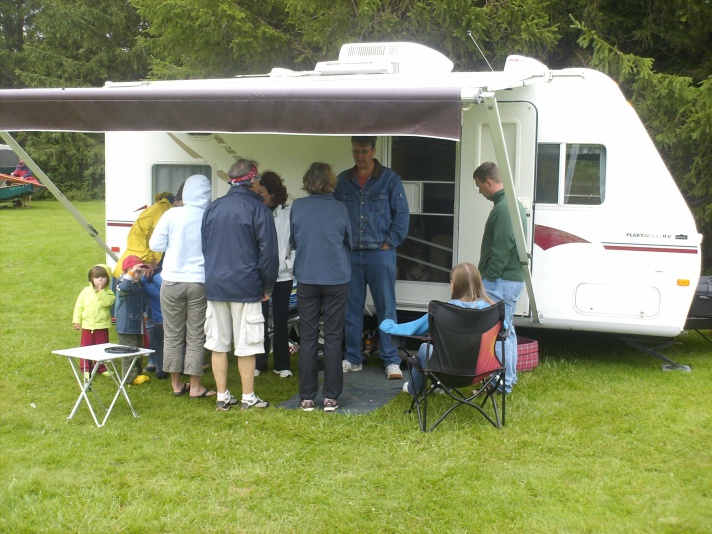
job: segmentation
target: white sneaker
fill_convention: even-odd
[[[388,379],[402,379],[402,373],[398,364],[391,364],[387,365],[385,370]]]
[[[288,378],[293,376],[293,373],[289,370],[274,370],[274,373],[278,374],[280,378]]]
[[[255,377],[259,376],[261,373],[261,371],[257,369],[255,369],[254,374]]]
[[[265,401],[255,395],[250,399],[246,399],[243,397],[241,401],[241,410],[247,410],[253,408],[266,408],[270,406],[269,402]]]
[[[408,382],[404,382],[402,387],[402,391],[405,393],[410,394],[408,387]]]
[[[362,369],[362,364],[358,364],[358,365],[353,364],[347,360],[344,359],[342,362],[342,368],[344,373],[351,372],[361,371]]]

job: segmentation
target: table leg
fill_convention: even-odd
[[[123,377],[116,369],[115,360],[109,360],[105,363],[110,365],[113,371],[112,378],[117,386],[118,386],[117,391],[106,413],[103,421],[100,426],[103,426],[106,422],[117,400],[122,393],[130,408],[134,417],[138,418],[139,417],[133,406],[125,388],[126,381],[131,372],[131,371],[137,360],[141,355],[139,354],[134,356]],[[120,376],[120,381],[116,380],[115,376]]]
[[[95,365],[91,372],[88,380],[84,380],[83,373],[79,367],[78,359],[72,357],[68,357],[69,362],[80,388],[81,392],[70,414],[66,419],[72,419],[76,413],[83,399],[85,401],[89,409],[93,419],[98,427],[104,426],[99,422],[90,400],[86,392],[91,389],[91,385],[98,369],[98,365]]]

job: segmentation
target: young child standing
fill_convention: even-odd
[[[149,268],[138,256],[130,255],[123,260],[122,267],[123,272],[118,281],[117,288],[119,295],[116,311],[116,330],[120,344],[137,347],[143,347],[144,322],[143,318],[147,303],[147,299],[142,281],[143,272]],[[139,384],[147,378],[140,381],[136,379],[142,372],[142,362],[139,356],[126,382]],[[133,357],[124,357],[122,361],[122,377],[126,374],[127,368],[131,363]]]
[[[470,263],[462,263],[455,266],[450,273],[451,297],[449,303],[463,308],[482,309],[489,307],[494,303],[488,296],[484,290],[480,273],[476,266]],[[429,330],[428,313],[419,319],[398,325],[393,320],[387,319],[381,322],[380,329],[385,332],[395,336],[410,335],[425,335]],[[413,368],[413,384],[419,393],[425,384],[424,376],[417,369]],[[418,356],[421,366],[425,367],[426,363],[428,343],[422,343],[419,349]],[[415,392],[411,390],[409,381],[403,384],[403,391],[415,397]]]
[[[75,330],[81,330],[81,338],[80,347],[109,343],[109,329],[111,325],[111,308],[115,300],[115,294],[111,291],[110,276],[111,269],[105,264],[97,264],[90,269],[87,277],[89,285],[80,292],[75,305],[72,322]],[[80,359],[80,367],[86,379],[94,366],[94,362],[90,360]],[[97,371],[101,373],[108,372],[102,363]]]

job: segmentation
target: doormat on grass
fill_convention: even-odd
[[[368,413],[386,404],[402,391],[402,386],[408,371],[404,371],[404,380],[388,380],[383,367],[378,361],[376,365],[364,365],[362,371],[345,373],[344,378],[343,392],[339,399],[339,409],[335,412],[353,415],[359,415]],[[289,409],[299,409],[299,396],[298,394],[279,404],[279,407]],[[320,390],[315,401],[317,409],[321,410],[324,399],[321,390],[323,379],[323,372],[319,373]]]

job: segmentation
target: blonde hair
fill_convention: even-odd
[[[476,266],[470,263],[465,262],[457,265],[453,268],[450,274],[452,293],[451,298],[467,302],[482,300],[491,304],[495,303],[489,297],[484,289],[480,273]]]
[[[335,189],[337,182],[333,169],[328,163],[314,162],[310,166],[303,178],[303,185],[302,189],[309,194],[327,194],[332,193]]]

